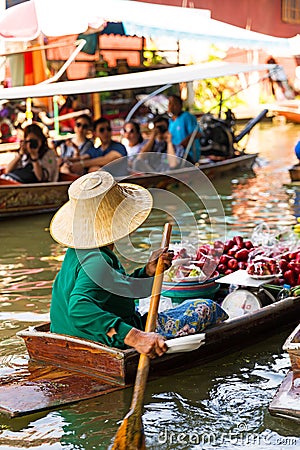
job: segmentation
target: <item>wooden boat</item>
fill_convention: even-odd
[[[57,210],[63,204],[68,200],[68,188],[71,182],[77,177],[61,174],[61,181],[45,183],[22,184],[0,179],[0,219],[4,218],[50,212]],[[169,172],[150,174],[134,174],[130,176],[130,181],[146,187],[156,187],[165,188],[179,181],[188,182],[195,172],[195,168],[181,168]],[[201,164],[197,168],[211,179],[219,177],[231,171],[242,170],[250,170],[254,164],[257,154],[243,154],[239,156],[221,161]]]
[[[290,179],[291,177],[291,182],[299,182],[300,180],[300,164],[298,164],[293,166],[289,169]]]
[[[49,323],[17,333],[25,341],[30,358],[28,365],[20,366],[12,373],[0,377],[0,412],[11,417],[18,416],[49,409],[123,389],[133,384],[139,356],[134,349],[122,350],[112,348],[90,341],[49,332]],[[190,352],[166,354],[159,358],[151,360],[150,377],[156,377],[194,366],[219,357],[260,340],[273,333],[288,326],[293,326],[300,314],[300,297],[295,297],[282,300],[245,315],[228,320],[221,324],[205,330],[204,335],[205,344]]]
[[[287,339],[283,346],[283,350],[287,351],[289,354],[291,365],[291,369],[284,379],[275,395],[269,407],[270,413],[275,416],[292,419],[298,421],[300,424],[300,323]]]
[[[300,123],[300,109],[288,108],[289,107],[285,107],[287,108],[281,107],[277,109],[272,111],[277,117],[284,117],[286,121],[292,122],[297,124]]]
[[[0,179],[0,219],[41,213],[51,212],[56,210],[68,200],[68,188],[72,181],[68,176],[62,181],[45,183],[23,184],[18,183],[2,179]]]
[[[258,155],[257,152],[253,154],[242,154],[233,158],[229,158],[221,161],[211,162],[206,162],[197,166],[197,168],[203,172],[210,180],[213,180],[234,171],[245,170],[251,170]],[[176,169],[168,172],[151,174],[135,174],[130,176],[130,180],[134,183],[147,187],[158,187],[163,188],[176,183],[177,180],[187,183],[191,180],[191,178],[195,173],[195,167],[186,167],[188,168]]]
[[[289,121],[295,123],[300,123],[300,102],[297,100],[286,100],[283,102],[281,102],[276,105],[269,105],[269,110],[277,117],[284,117],[286,121]]]

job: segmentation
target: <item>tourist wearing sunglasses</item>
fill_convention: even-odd
[[[74,162],[70,167],[71,172],[81,174],[98,170],[103,167],[111,164],[111,170],[108,170],[115,176],[127,175],[127,158],[121,158],[127,156],[127,152],[125,146],[119,142],[112,140],[112,131],[110,121],[105,118],[100,118],[94,122],[94,139],[99,139],[101,143],[99,147],[94,147],[86,151],[84,155],[81,157],[79,162]]]
[[[71,139],[67,139],[63,144],[61,144],[58,150],[63,162],[65,159],[74,158],[77,160],[88,150],[93,147],[93,141],[87,137],[91,130],[92,125],[91,119],[87,114],[83,114],[77,118],[74,129],[75,136]]]
[[[55,152],[48,147],[47,138],[40,125],[35,123],[27,126],[24,130],[24,138],[21,142],[20,148],[14,159],[8,164],[2,177],[22,183],[32,183],[53,181],[57,181],[58,177],[58,171],[57,158]]]

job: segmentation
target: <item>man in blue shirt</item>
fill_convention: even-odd
[[[122,176],[127,174],[127,159],[122,157],[128,156],[124,145],[116,141],[112,140],[112,131],[110,121],[105,118],[99,118],[94,123],[94,137],[100,139],[101,144],[98,148],[94,147],[86,151],[79,162],[73,163],[71,167],[72,172],[77,172],[81,169],[88,172],[96,171],[105,166],[105,169],[109,171],[114,176]],[[108,163],[110,167],[107,167]]]
[[[180,145],[186,148],[189,144],[189,140],[191,136],[195,133],[193,142],[190,148],[188,155],[187,160],[195,164],[199,160],[200,156],[199,126],[198,126],[196,117],[190,113],[181,109],[183,105],[182,100],[178,95],[172,95],[169,97],[168,112],[170,116],[169,126],[169,130],[172,136],[172,141],[174,145]]]

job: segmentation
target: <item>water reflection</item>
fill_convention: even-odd
[[[206,444],[210,448],[235,448],[235,444],[239,443],[238,447],[247,447],[241,440],[247,436],[251,444],[251,439],[263,443],[272,443],[276,447],[277,429],[273,430],[272,424],[279,421],[271,417],[266,409],[274,393],[274,390],[282,380],[289,367],[289,358],[285,355],[277,355],[280,349],[274,339],[270,339],[263,344],[240,352],[220,360],[217,365],[213,363],[205,365],[201,368],[191,370],[172,377],[172,390],[168,389],[167,384],[162,380],[150,386],[155,393],[147,402],[144,416],[147,427],[148,448],[155,449],[161,444],[162,448],[177,449],[203,448],[202,444]],[[284,435],[288,435],[300,438],[300,430],[296,431],[296,425],[282,418],[281,422],[284,429]],[[295,449],[300,443],[300,439],[295,440],[296,444]],[[277,337],[286,338],[286,332]],[[262,448],[257,444],[253,448]]]
[[[144,421],[148,449],[201,449],[201,443],[171,442],[162,443],[165,431],[174,432],[177,440],[178,432],[193,433],[201,437],[211,431],[217,441],[210,447],[231,449],[242,446],[228,440],[229,432],[243,425],[254,437],[255,433],[266,438],[253,448],[278,448],[274,443],[277,438],[288,436],[298,438],[300,431],[289,421],[270,417],[267,406],[288,369],[289,361],[286,354],[282,354],[281,346],[289,332],[285,332],[259,345],[198,368],[150,382],[146,391]],[[49,234],[50,214],[0,222],[1,253],[0,258],[0,354],[0,375],[5,376],[23,367],[26,362],[25,345],[14,333],[48,317],[51,285],[63,259],[64,249],[54,243]],[[284,186],[289,182],[288,168],[295,160],[293,149],[299,138],[300,126],[263,124],[253,130],[249,143],[249,149],[254,152],[260,150],[260,166],[248,173],[237,173],[214,182],[225,212],[227,236],[238,234],[249,236],[255,225],[265,219],[271,227],[293,224],[300,206],[296,189]],[[53,411],[12,420],[0,419],[0,449],[11,450],[17,447],[57,449],[106,449],[130,403],[131,393],[130,389]],[[206,240],[221,237],[224,229],[224,216],[206,210],[203,205],[186,190],[181,190],[180,195],[189,205],[195,216],[200,232],[200,239]],[[145,223],[132,238],[132,244],[148,255],[151,242],[159,242],[162,224],[168,216],[161,211],[154,211]],[[195,239],[185,227],[186,217],[182,217],[180,225],[186,236]],[[283,445],[284,449],[300,446],[299,439],[295,445]],[[174,227],[173,237],[176,241],[178,228]],[[224,442],[220,442],[221,433],[225,434]],[[213,215],[213,234],[210,223]],[[133,265],[129,261],[128,270]]]

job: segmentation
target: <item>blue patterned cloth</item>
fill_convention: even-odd
[[[173,308],[159,313],[158,315],[156,332],[167,338],[172,338],[202,332],[205,328],[221,322],[229,318],[227,314],[217,303],[210,299],[197,299],[195,300],[187,300]]]

